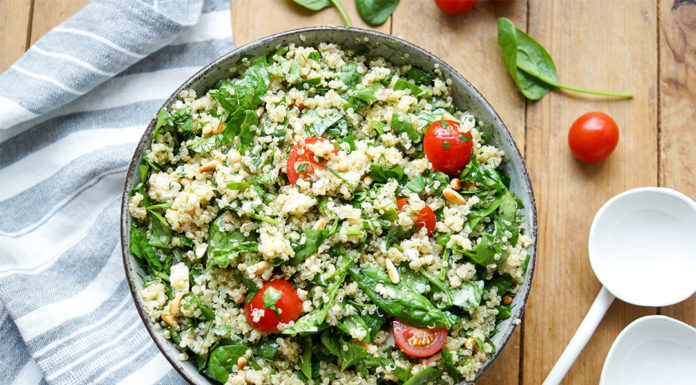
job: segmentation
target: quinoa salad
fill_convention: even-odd
[[[490,143],[476,116],[456,108],[450,94],[451,80],[445,79],[436,64],[432,72],[408,65],[394,65],[383,58],[369,58],[369,42],[353,50],[323,43],[317,46],[281,45],[273,55],[242,58],[225,79],[201,95],[185,89],[169,107],[160,111],[148,150],[138,165],[140,183],[129,193],[130,251],[142,268],[143,289],[138,292],[153,325],[180,349],[179,360],[190,360],[211,382],[231,385],[254,384],[452,384],[473,379],[496,348],[489,338],[498,332],[497,324],[511,316],[513,299],[521,285],[529,259],[530,238],[525,234],[520,201],[509,189],[509,178],[499,169],[506,155]]]

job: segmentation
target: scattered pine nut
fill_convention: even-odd
[[[443,195],[450,203],[457,204],[461,205],[466,204],[466,200],[457,192],[451,188],[444,188]]]
[[[225,126],[226,125],[222,122],[220,122],[216,127],[212,128],[211,132],[209,132],[213,135],[216,135],[220,133],[224,130]]]
[[[320,218],[314,225],[313,228],[316,230],[320,230],[324,229],[326,224],[326,220],[324,218]]]
[[[391,260],[390,259],[386,259],[385,264],[386,262],[387,271],[390,279],[394,284],[398,284],[400,280],[400,277],[398,271]]]
[[[462,185],[461,181],[457,178],[453,178],[450,182],[450,187],[455,190],[461,190],[462,186]]]
[[[178,324],[176,320],[175,320],[173,316],[166,314],[162,314],[162,316],[161,317],[164,322],[171,327],[175,328],[178,327]]]
[[[244,357],[242,356],[238,358],[237,363],[238,370],[243,370],[247,363],[247,359]]]
[[[234,164],[240,161],[241,161],[241,156],[240,152],[235,149],[231,149],[228,153],[227,155],[228,159],[228,164]]]
[[[259,262],[252,266],[252,270],[254,275],[258,276],[262,274],[269,269],[273,267],[273,265],[267,261],[263,261]]]
[[[214,160],[211,161],[203,165],[199,168],[199,172],[201,173],[215,170],[217,167],[220,161]]]
[[[172,317],[176,317],[179,313],[180,307],[180,297],[176,297],[170,302],[169,307],[170,313]]]

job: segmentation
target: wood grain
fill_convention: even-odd
[[[524,153],[525,102],[508,76],[497,44],[497,17],[506,16],[522,27],[526,24],[527,1],[517,1],[499,4],[490,2],[479,3],[471,12],[464,15],[456,16],[447,15],[440,11],[432,1],[412,0],[402,0],[393,16],[392,33],[409,41],[433,53],[452,66],[466,78],[483,94],[496,110],[512,134],[520,150]],[[477,383],[481,385],[506,384],[517,384],[519,380],[520,344],[521,331],[519,327],[501,355]]]
[[[334,7],[329,7],[317,12],[308,10],[294,3],[290,0],[233,0],[231,9],[233,33],[236,47],[240,46],[262,37],[287,30],[304,27],[328,25],[340,26],[344,25],[343,19]],[[374,29],[389,34],[391,20],[378,27],[371,27],[364,23],[357,12],[354,1],[342,1],[354,27]]]
[[[0,74],[18,59],[25,51],[27,47],[27,38],[30,31],[31,10],[32,0],[0,0]]]
[[[660,134],[660,185],[676,189],[696,200],[696,158],[693,153],[696,148],[696,130],[694,125],[696,115],[696,3],[661,0],[659,9],[661,22],[660,31]],[[660,309],[660,313],[674,317],[692,325],[696,325],[696,296],[678,305]]]
[[[63,22],[87,4],[90,0],[71,0],[67,1],[43,0],[34,0],[34,7],[31,40],[31,45],[51,29]]]
[[[537,385],[542,383],[584,317],[600,288],[589,264],[587,249],[588,233],[593,216],[603,203],[616,194],[630,188],[657,185],[657,101],[656,2],[652,0],[604,1],[540,0],[529,3],[529,34],[546,47],[555,60],[561,82],[588,88],[635,91],[635,99],[625,100],[590,97],[555,90],[538,102],[529,104],[527,114],[527,157],[540,214],[539,249],[536,273],[525,318],[523,369],[523,385]],[[616,300],[562,384],[597,384],[607,352],[619,332],[637,317],[657,311],[653,308],[638,308]],[[568,129],[576,118],[589,111],[603,111],[612,116],[619,125],[621,140],[615,152],[605,161],[597,164],[585,164],[575,160],[568,149],[567,138]]]

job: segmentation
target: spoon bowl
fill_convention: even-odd
[[[640,318],[629,325],[617,337],[608,354],[602,372],[599,385],[629,384],[640,385],[669,384],[674,385],[693,385],[696,374],[696,329],[684,323],[663,315],[654,315]]]

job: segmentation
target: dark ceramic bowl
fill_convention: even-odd
[[[491,105],[471,84],[451,67],[432,54],[408,42],[392,36],[369,30],[326,27],[314,27],[285,32],[260,39],[232,51],[204,67],[173,92],[162,107],[168,107],[176,100],[176,96],[184,89],[194,89],[200,96],[218,81],[229,76],[229,70],[244,56],[256,57],[273,53],[278,45],[293,43],[297,45],[317,45],[322,42],[334,43],[347,48],[355,48],[369,40],[373,47],[366,56],[373,57],[383,57],[396,65],[413,64],[429,71],[438,65],[446,79],[452,79],[450,90],[455,104],[459,109],[471,111],[480,121],[484,131],[490,132],[490,142],[505,152],[507,160],[502,167],[511,180],[510,189],[523,201],[526,233],[534,242],[530,250],[530,258],[523,285],[515,299],[511,317],[499,325],[499,332],[492,338],[497,350],[486,362],[476,376],[477,380],[491,366],[511,337],[516,327],[515,319],[521,318],[529,293],[536,261],[537,216],[534,196],[526,167],[518,149],[509,132]],[[137,147],[129,168],[122,199],[121,230],[123,257],[126,273],[137,309],[148,331],[163,354],[185,379],[196,385],[208,385],[213,383],[197,371],[196,367],[189,361],[182,362],[176,359],[179,352],[173,343],[156,330],[146,314],[139,293],[143,284],[137,263],[129,252],[129,232],[131,219],[128,210],[128,192],[140,182],[137,167],[142,155],[149,149],[151,134],[157,122],[152,119]]]

